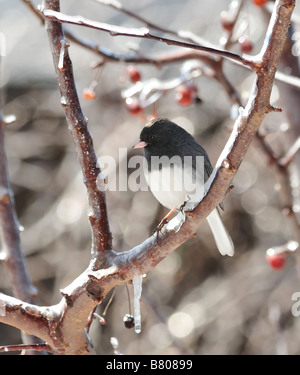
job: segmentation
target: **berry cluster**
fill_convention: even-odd
[[[127,109],[131,115],[136,115],[143,112],[144,109],[158,100],[161,95],[171,90],[175,90],[175,99],[178,104],[185,107],[200,101],[198,94],[198,89],[191,69],[182,73],[181,77],[178,78],[174,84],[165,88],[153,88],[154,93],[150,100],[141,94],[142,86],[145,86],[145,81],[141,82],[142,75],[139,69],[136,65],[128,65],[125,69],[124,74],[120,77],[120,82],[124,83],[127,79],[135,86],[139,85],[139,89],[133,90],[122,95]],[[239,16],[239,8],[237,2],[232,1],[227,10],[222,10],[220,17],[220,22],[222,27],[226,32],[226,39],[230,40],[230,45],[237,43],[242,53],[251,53],[253,49],[253,44],[249,37],[245,35],[245,31],[238,30],[238,36],[232,35]],[[88,100],[95,99],[96,95],[95,90],[95,81],[93,81],[90,87],[83,90],[83,97]],[[259,7],[264,7],[268,0],[252,0],[254,4]],[[198,67],[197,78],[201,73],[201,68]],[[145,91],[150,92],[149,87]]]
[[[227,10],[223,10],[221,13],[220,18],[220,22],[223,29],[229,33],[233,33],[233,30],[235,26],[237,19],[237,8],[236,6],[232,6]],[[245,35],[242,35],[235,39],[231,37],[231,43],[237,42],[242,53],[250,53],[253,49],[253,44],[249,37]],[[259,1],[254,1],[254,3],[255,3]],[[262,6],[264,5],[259,5]]]
[[[178,104],[182,106],[187,106],[200,101],[198,94],[198,89],[195,83],[195,80],[190,78],[191,74],[190,71],[184,71],[179,78],[174,79],[167,82],[159,81],[154,82],[150,80],[141,82],[141,77],[142,75],[137,66],[130,65],[126,68],[125,77],[128,77],[129,81],[135,85],[128,90],[124,90],[123,95],[126,107],[131,115],[136,115],[143,112],[143,109],[154,103],[165,93],[171,90],[175,90],[175,99]],[[122,77],[121,82],[125,82],[124,76]]]

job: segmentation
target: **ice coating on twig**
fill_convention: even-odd
[[[111,337],[110,340],[110,342],[113,348],[115,356],[116,355],[120,355],[122,354],[119,349],[119,343],[117,338],[115,337]]]
[[[59,57],[58,68],[61,70],[63,70],[64,64],[64,60],[66,48],[69,47],[69,43],[64,39],[63,39],[60,41],[61,45],[60,53]]]
[[[141,275],[137,275],[139,276],[135,276],[132,280],[134,293],[134,315],[135,327],[135,331],[138,335],[141,331],[141,320],[140,303],[142,288],[142,282],[143,276]]]

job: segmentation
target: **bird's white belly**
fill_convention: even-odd
[[[152,169],[150,174],[146,168],[145,171],[145,177],[150,188],[154,196],[162,205],[170,209],[176,208],[180,208],[187,200],[200,201],[203,196],[203,174],[197,174],[197,179],[193,181],[191,170],[183,169],[182,166],[172,165],[168,168],[157,169]]]

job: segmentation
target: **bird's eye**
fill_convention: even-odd
[[[150,141],[155,141],[155,136],[153,135],[151,136],[150,137]]]

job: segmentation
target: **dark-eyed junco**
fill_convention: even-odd
[[[171,210],[175,208],[178,209],[188,201],[200,202],[204,194],[204,184],[211,174],[213,169],[206,151],[196,142],[192,135],[176,124],[166,119],[161,119],[157,118],[147,123],[140,135],[140,140],[133,148],[143,148],[146,161],[144,170],[146,179],[151,190],[154,195],[161,204]],[[207,218],[218,248],[222,255],[226,254],[230,256],[234,255],[234,248],[233,243],[222,221],[218,208],[215,208]]]

